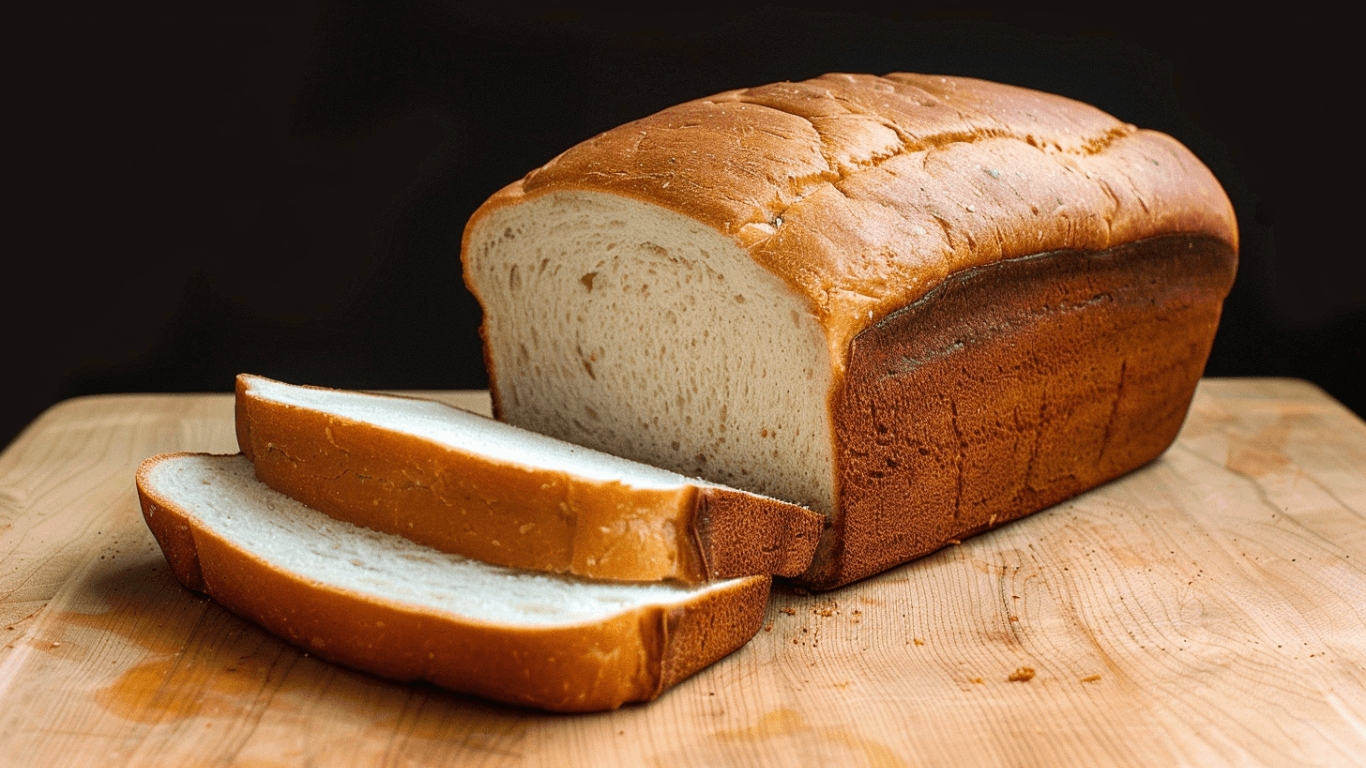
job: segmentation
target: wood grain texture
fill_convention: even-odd
[[[778,589],[763,632],[751,644],[650,704],[592,716],[552,716],[490,704],[424,687],[393,684],[318,661],[185,590],[172,579],[138,512],[132,478],[138,462],[159,451],[235,451],[230,396],[109,396],[66,401],[47,412],[0,455],[0,764],[9,765],[491,765],[1003,765],[1363,765],[1366,753],[1366,425],[1311,385],[1289,380],[1205,380],[1179,440],[1160,460],[1086,495],[863,582],[820,596]],[[445,393],[439,399],[488,410],[483,393]]]

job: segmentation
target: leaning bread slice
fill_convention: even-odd
[[[642,581],[676,579],[690,584],[710,579],[769,574],[797,576],[809,566],[822,530],[823,517],[805,508],[579,447],[431,401],[291,385],[244,374],[237,379],[237,434],[242,453],[254,461],[257,478],[271,487],[339,519],[405,537],[440,550],[496,564],[603,579]]]
[[[505,702],[559,711],[596,711],[649,699],[746,643],[761,625],[771,578],[756,576],[695,586],[601,582],[494,566],[437,551],[402,538],[335,520],[260,484],[245,457],[170,453],[146,460],[136,477],[145,518],[179,581],[284,639],[332,661],[397,680],[420,680]]]

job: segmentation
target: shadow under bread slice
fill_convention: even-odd
[[[434,548],[496,564],[603,579],[636,581],[677,580],[688,583],[751,575],[797,576],[809,566],[824,524],[822,515],[792,504],[611,456],[434,402],[286,384],[244,374],[237,382],[237,433],[241,451],[254,462],[257,477],[271,487],[339,519],[408,538]]]
[[[284,639],[328,660],[397,680],[420,680],[505,702],[559,711],[595,711],[649,699],[746,643],[761,625],[771,579],[751,577],[696,586],[600,582],[494,566],[440,552],[404,539],[335,520],[260,484],[245,457],[170,453],[147,460],[138,471],[137,484],[145,518],[179,581]]]

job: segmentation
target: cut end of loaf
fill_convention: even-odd
[[[797,502],[828,515],[834,498],[828,399],[833,375],[823,330],[804,299],[783,281],[757,264],[735,241],[686,216],[612,194],[561,191],[489,210],[472,225],[465,252],[467,280],[486,310],[484,331],[501,417],[518,426],[683,473]]]

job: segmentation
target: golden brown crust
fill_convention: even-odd
[[[801,579],[812,588],[827,589],[853,581],[1069,498],[1140,466],[1160,455],[1177,435],[1205,363],[1224,298],[1232,282],[1236,259],[1226,242],[1207,237],[1174,236],[1150,239],[1100,253],[1061,252],[1001,263],[950,278],[923,301],[889,317],[854,340],[849,372],[835,405],[839,478],[837,511],[811,571]]]
[[[1057,250],[1103,250],[1141,239],[1168,234],[1204,234],[1238,247],[1232,206],[1208,169],[1172,138],[1123,123],[1090,106],[1061,97],[978,80],[897,73],[885,77],[833,74],[800,83],[777,83],[688,102],[595,136],[494,195],[472,218],[466,230],[466,255],[471,232],[489,211],[556,190],[589,190],[631,197],[690,216],[735,239],[758,262],[792,285],[807,299],[825,327],[836,371],[843,371],[850,340],[889,313],[922,297],[952,273],[1002,260]]]
[[[734,491],[683,485],[663,489],[637,488],[489,458],[406,433],[392,431],[325,412],[283,404],[252,393],[250,375],[238,376],[237,415],[241,451],[253,459],[257,476],[265,484],[338,519],[407,538],[437,549],[501,565],[606,579],[642,581],[673,579],[692,584],[708,579],[767,574],[798,576],[809,564],[824,522],[821,516],[797,506]],[[699,522],[699,514],[709,500],[714,514]]]
[[[739,577],[757,572],[790,577],[800,576],[809,567],[825,527],[824,517],[793,504],[775,508],[761,497],[722,488],[703,487],[698,489],[695,505],[693,534],[705,563],[705,570],[711,579]]]
[[[598,623],[540,629],[503,626],[383,601],[317,582],[255,558],[205,528],[174,499],[163,496],[145,480],[154,464],[186,454],[168,454],[150,458],[138,471],[138,490],[145,518],[179,581],[189,589],[206,593],[228,609],[322,658],[399,681],[426,680],[441,686],[513,704],[566,712],[614,709],[628,702],[646,701],[746,643],[760,628],[770,583],[768,577],[753,577],[676,607],[646,606]]]
[[[766,612],[771,579],[748,579],[730,593],[712,593],[702,597],[687,606],[660,612],[661,625],[667,641],[661,658],[659,679],[660,691],[673,687],[699,670],[727,655],[737,647],[735,639],[742,636],[746,642],[758,632]]]
[[[246,394],[250,386],[248,380],[239,374],[235,380],[234,419],[235,432],[240,452],[250,461],[255,461],[254,448],[255,442],[251,434],[251,427],[252,421],[248,416],[248,401]]]
[[[146,479],[154,464],[183,454],[164,454],[147,459],[140,467],[136,476],[136,486],[145,522],[162,548],[172,572],[180,583],[189,589],[201,592],[205,591],[197,544],[191,522],[180,510],[178,506],[161,501],[159,495],[150,492]]]

